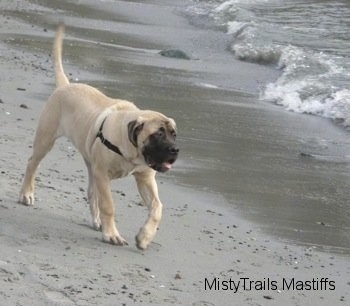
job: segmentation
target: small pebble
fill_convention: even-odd
[[[182,279],[182,277],[179,272],[177,272],[174,278],[177,279]]]

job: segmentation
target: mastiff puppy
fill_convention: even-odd
[[[63,70],[61,57],[64,26],[60,25],[57,30],[53,48],[56,84],[56,88],[46,104],[40,116],[34,140],[32,154],[28,161],[23,183],[20,193],[19,202],[29,205],[34,205],[34,182],[36,170],[40,162],[50,150],[58,137],[67,136],[82,155],[88,170],[89,183],[88,188],[88,197],[94,228],[102,230],[103,240],[116,245],[127,245],[126,240],[119,234],[114,219],[115,211],[110,186],[111,180],[132,174],[135,178],[139,192],[149,211],[148,217],[136,237],[136,244],[139,249],[145,249],[154,237],[162,215],[162,204],[159,198],[155,178],[156,172],[164,172],[170,169],[177,158],[179,150],[175,145],[176,135],[176,126],[174,120],[158,112],[147,110],[141,110],[132,103],[127,101],[108,97],[93,87],[83,84],[70,84]]]

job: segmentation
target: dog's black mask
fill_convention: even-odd
[[[149,136],[147,141],[143,149],[142,153],[146,162],[148,166],[155,170],[159,172],[165,172],[171,169],[172,165],[176,160],[178,156],[179,149],[175,146],[176,134],[174,130],[169,130],[161,126],[157,131]]]

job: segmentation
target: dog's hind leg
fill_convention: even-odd
[[[33,144],[33,151],[31,156],[28,161],[25,174],[20,193],[19,198],[19,202],[28,205],[34,205],[34,194],[35,174],[40,162],[52,148],[56,139],[61,135],[57,134],[59,121],[58,123],[57,113],[56,117],[44,116],[48,114],[43,113],[40,118]]]
[[[158,190],[155,178],[155,172],[151,172],[143,173],[136,173],[134,174],[137,184],[139,192],[143,200],[147,206],[149,210],[149,214],[147,219],[145,223],[138,233],[136,237],[136,246],[140,249],[145,250],[154,237],[157,231],[158,226],[161,220],[162,214],[162,204],[159,199],[158,194]]]

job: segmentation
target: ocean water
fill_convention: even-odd
[[[235,57],[243,61],[253,62],[263,65],[272,65],[281,71],[280,77],[276,81],[261,88],[260,99],[280,105],[287,110],[299,113],[304,113],[329,118],[346,129],[350,129],[350,0],[332,0],[328,1],[304,0],[193,0],[187,12],[195,17],[200,18],[203,25],[215,27],[226,32],[230,40],[230,50]]]

